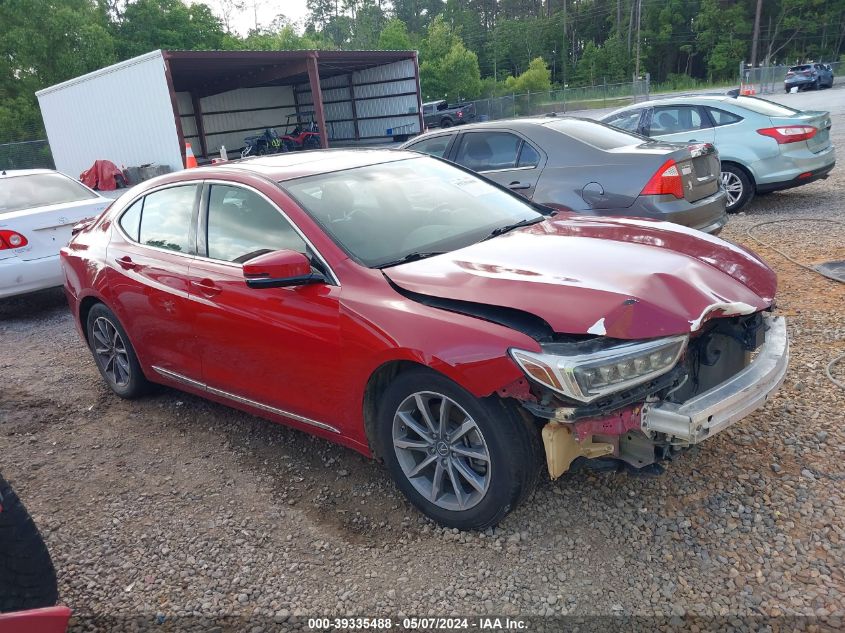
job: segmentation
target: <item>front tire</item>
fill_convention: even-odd
[[[497,524],[534,490],[539,475],[542,451],[538,430],[521,416],[514,405],[495,396],[478,399],[446,377],[425,368],[400,374],[383,394],[378,411],[378,442],[387,467],[397,486],[413,505],[440,525],[461,529],[484,529]]]
[[[88,341],[98,369],[111,390],[121,397],[128,399],[138,398],[149,391],[150,384],[144,375],[134,350],[124,329],[112,311],[102,304],[98,304],[90,309],[87,320]]]
[[[723,163],[721,170],[721,184],[727,195],[726,213],[736,213],[753,199],[754,195],[754,186],[747,174],[743,169],[735,165],[728,163]]]

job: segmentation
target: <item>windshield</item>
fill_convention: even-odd
[[[773,117],[788,117],[800,112],[800,111],[789,107],[759,98],[744,96],[738,96],[735,100],[736,105],[766,116]]]
[[[806,65],[803,65],[799,66],[794,66],[789,68],[789,71],[795,72],[797,71],[801,71],[810,70],[812,66]]]
[[[286,181],[281,184],[322,227],[335,242],[356,260],[369,267],[378,267],[410,256],[452,251],[486,238],[496,229],[526,220],[538,221],[544,217],[528,203],[480,178],[441,161],[427,157],[418,157]]]
[[[552,120],[544,125],[602,150],[610,150],[633,145],[639,145],[648,139],[602,123],[574,118]]]
[[[96,195],[78,183],[60,173],[41,173],[0,178],[0,215],[26,209],[96,198]]]

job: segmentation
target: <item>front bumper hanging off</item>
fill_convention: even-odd
[[[765,320],[767,328],[765,343],[749,365],[726,381],[682,403],[664,402],[658,405],[643,407],[642,429],[647,432],[661,432],[684,443],[694,444],[702,441],[732,425],[764,405],[767,400],[782,384],[787,370],[789,355],[789,347],[785,321],[784,317],[770,317]]]

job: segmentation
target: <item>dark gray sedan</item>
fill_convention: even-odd
[[[545,117],[478,123],[425,134],[408,141],[402,147],[450,160],[468,168],[541,204],[587,214],[644,217],[670,221],[714,234],[719,232],[726,222],[726,196],[720,186],[718,154],[711,144],[685,144],[658,142],[593,121],[572,117]]]

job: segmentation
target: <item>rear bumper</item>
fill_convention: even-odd
[[[816,77],[809,77],[803,78],[799,79],[795,79],[785,80],[784,83],[785,88],[789,88],[799,86],[811,85],[818,79],[820,82],[820,78]]]
[[[4,298],[53,287],[62,286],[63,279],[58,255],[32,260],[23,260],[17,257],[0,260],[0,298]]]
[[[775,182],[758,184],[756,188],[757,192],[764,193],[788,189],[804,185],[818,180],[827,178],[830,172],[835,167],[835,159],[833,163],[820,168],[808,170],[791,179]],[[810,174],[807,176],[799,177],[804,174]]]
[[[649,407],[643,412],[642,426],[644,430],[663,433],[685,443],[695,444],[704,440],[732,425],[762,406],[783,382],[788,367],[789,347],[785,321],[782,317],[770,318],[765,321],[769,327],[764,345],[752,362],[744,369],[723,383],[681,404],[665,402],[653,407]]]
[[[713,234],[718,233],[727,222],[726,207],[726,193],[720,188],[714,193],[693,203],[683,199],[679,200],[671,195],[662,195],[656,196],[641,195],[630,208],[626,209],[622,215],[629,216],[644,217],[671,222]],[[603,211],[599,212],[603,215],[607,214]]]

